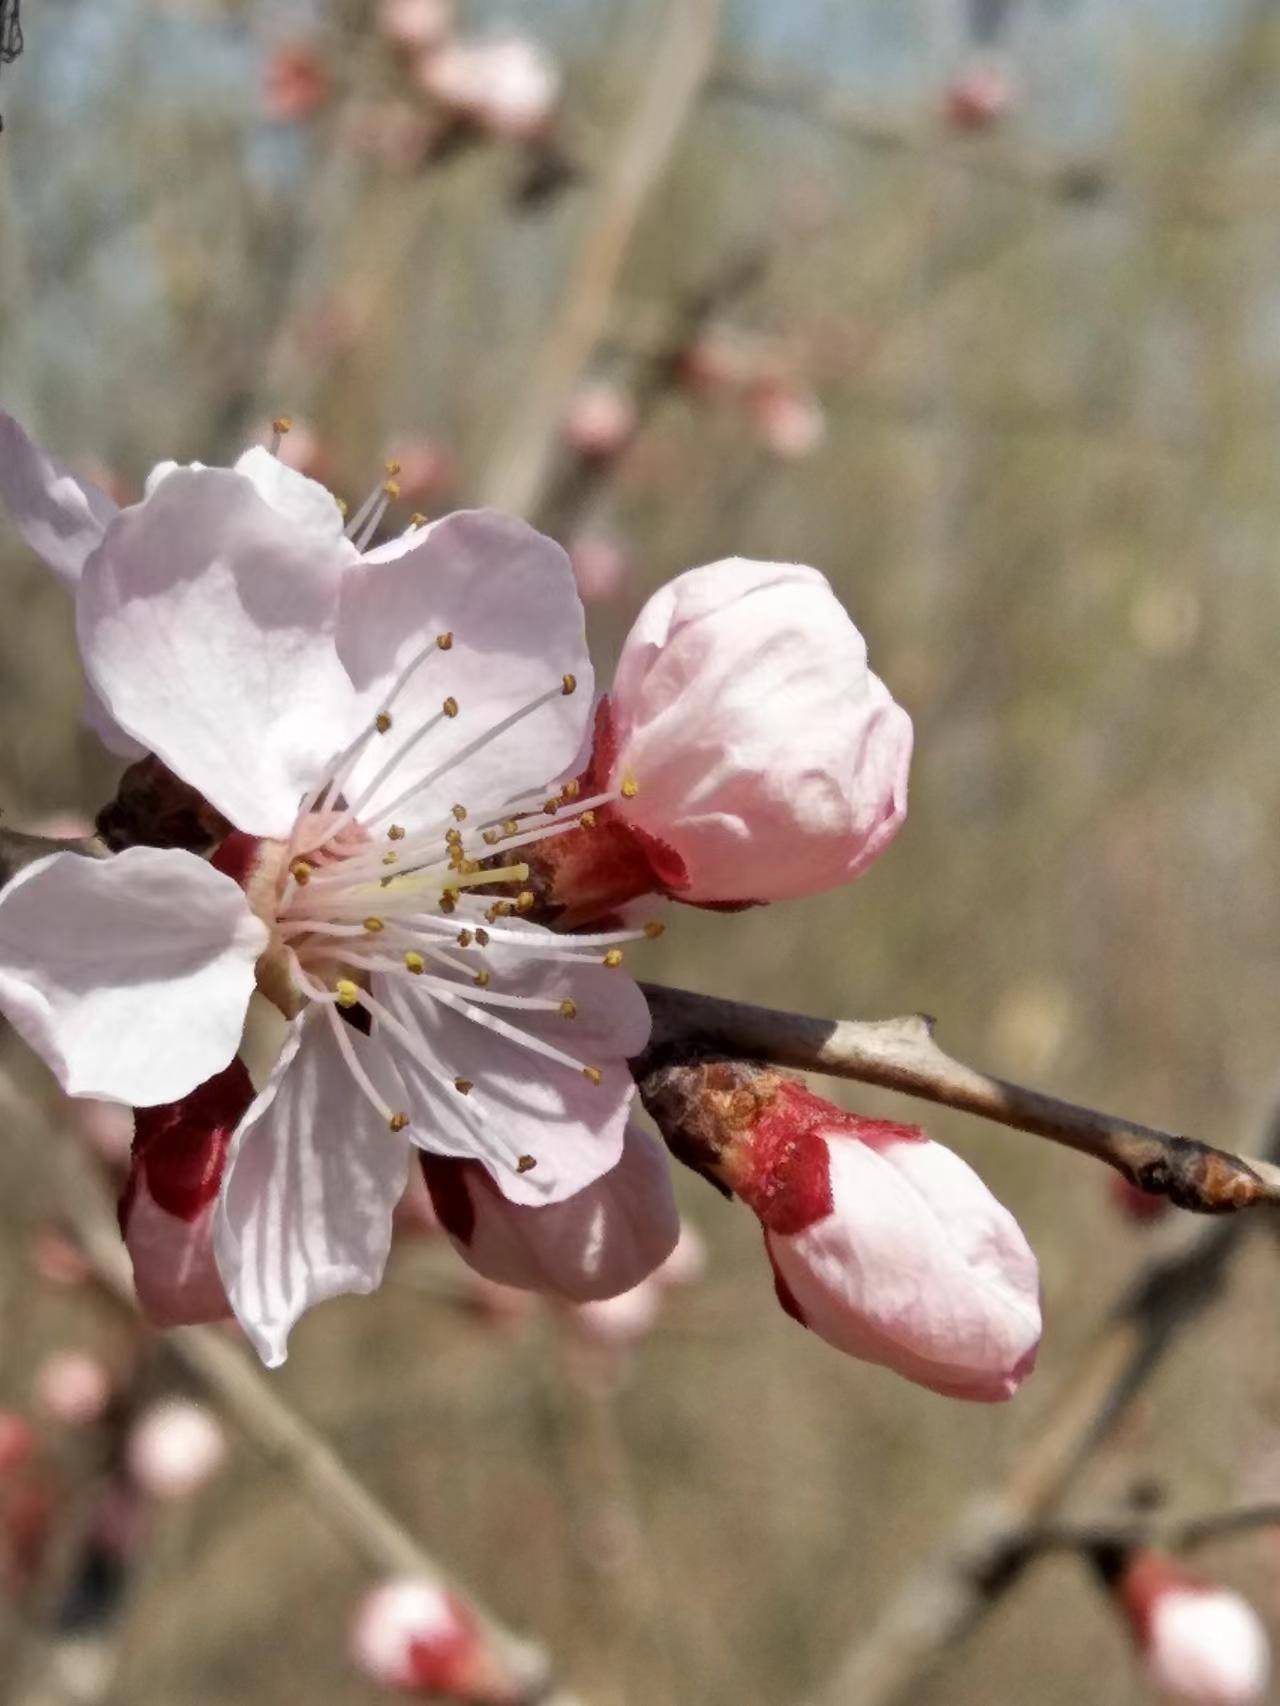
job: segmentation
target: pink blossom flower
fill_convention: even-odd
[[[276,123],[293,123],[312,116],[328,99],[332,88],[329,70],[318,50],[307,42],[281,44],[275,48],[268,59],[263,103],[266,117]]]
[[[573,1302],[611,1298],[632,1289],[670,1257],[679,1236],[679,1222],[664,1149],[648,1133],[634,1125],[628,1128],[622,1155],[615,1167],[566,1201],[540,1208],[509,1202],[495,1186],[490,1175],[476,1163],[423,1155],[423,1168],[439,1220],[459,1253],[482,1276],[501,1285],[540,1292]]]
[[[945,95],[945,114],[952,128],[958,131],[976,132],[990,128],[1007,116],[1014,103],[1014,89],[1008,72],[997,63],[975,63],[959,73],[948,86]]]
[[[599,534],[586,534],[573,540],[568,549],[579,594],[587,605],[612,602],[621,595],[632,572],[632,562],[626,550],[614,540]]]
[[[132,1424],[125,1443],[125,1458],[133,1482],[144,1492],[159,1500],[179,1500],[191,1496],[215,1474],[225,1461],[227,1447],[223,1428],[207,1408],[188,1399],[165,1399],[148,1407]]]
[[[636,427],[636,406],[629,394],[617,386],[597,380],[578,391],[570,400],[563,426],[564,440],[580,457],[595,460],[605,460],[618,455],[626,445]]]
[[[360,1601],[351,1627],[350,1648],[354,1664],[369,1678],[382,1686],[407,1692],[468,1701],[480,1706],[514,1706],[520,1695],[490,1654],[470,1610],[454,1595],[426,1580],[404,1578],[388,1581],[366,1594]]]
[[[1270,1669],[1269,1645],[1265,1630],[1253,1609],[1237,1594],[1192,1576],[1170,1558],[1144,1549],[1129,1560],[1115,1590],[1137,1639],[1151,1685],[1168,1698],[1204,1706],[1244,1706],[1267,1699]]]
[[[454,15],[453,0],[381,0],[377,14],[378,29],[386,38],[400,48],[417,51],[437,46],[447,37],[453,27]]]
[[[964,1162],[918,1129],[846,1114],[790,1078],[783,1079],[751,1124],[735,1135],[719,1159],[717,1174],[760,1218],[781,1304],[790,1314],[833,1346],[950,1397],[992,1402],[1010,1397],[1034,1367],[1041,1331],[1037,1263],[1016,1222]]]
[[[595,873],[575,867],[572,883],[583,893],[597,880],[639,893],[656,887],[694,904],[769,902],[818,892],[854,879],[887,847],[906,817],[911,720],[867,666],[866,644],[820,573],[808,567],[733,559],[690,571],[659,590],[644,606],[624,645],[612,688],[601,713],[588,785],[622,795],[607,815],[628,834],[595,843],[599,857],[613,859],[614,871]],[[591,861],[593,849],[564,847],[552,856]]]
[[[826,438],[826,417],[820,401],[812,391],[795,383],[771,378],[762,381],[752,388],[749,400],[751,419],[766,449],[780,461],[802,460],[819,449]]]
[[[0,1008],[73,1094],[104,1096],[148,1110],[181,1103],[173,1118],[199,1179],[191,1191],[159,1187],[146,1134],[124,1220],[138,1275],[167,1246],[205,1308],[215,1303],[207,1236],[230,1304],[266,1362],[281,1362],[290,1326],[311,1302],[379,1284],[412,1142],[430,1153],[480,1161],[510,1202],[547,1207],[581,1192],[620,1161],[633,1086],[626,1063],[648,1037],[648,1006],[616,962],[638,930],[560,937],[525,917],[526,851],[566,832],[601,800],[553,787],[582,748],[592,692],[581,610],[565,554],[520,521],[464,511],[362,554],[393,494],[380,485],[347,524],[329,493],[259,449],[230,469],[160,465],[142,502],[109,519],[19,432],[17,458],[0,465],[0,484],[26,533],[44,542],[75,585],[81,655],[106,720],[156,756],[234,826],[213,859],[138,845],[102,862],[58,852],[25,868],[0,894]],[[275,1007],[282,1040],[259,1069],[247,1109],[245,1074],[234,1066],[255,991]],[[235,1115],[210,1222],[203,1220],[224,1126]],[[190,1097],[203,1086],[217,1107],[192,1126]]]
[[[41,1410],[56,1420],[72,1427],[87,1426],[99,1420],[105,1413],[112,1395],[112,1380],[104,1364],[97,1358],[86,1352],[68,1350],[53,1353],[40,1364],[35,1376],[35,1395]]]
[[[535,139],[547,131],[561,95],[561,74],[555,61],[540,44],[522,35],[508,34],[467,40],[455,39],[424,55],[418,62],[417,76],[420,86],[430,97],[452,113],[497,137],[522,141]]]

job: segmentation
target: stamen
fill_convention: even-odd
[[[602,1073],[600,1069],[594,1066],[583,1066],[582,1073],[585,1078],[595,1086],[599,1086],[602,1081]]]
[[[623,797],[629,799],[633,798],[639,793],[639,785],[633,777],[629,776],[622,781],[620,792]]]
[[[397,1115],[383,1099],[359,1060],[350,1036],[350,1027],[341,1018],[333,1004],[325,1004],[324,1012],[343,1059],[358,1088],[392,1130],[401,1130],[408,1122],[407,1115]],[[394,1124],[398,1118],[402,1125]]]
[[[526,1154],[520,1156],[517,1162],[516,1169],[517,1173],[523,1174],[535,1168],[537,1164],[536,1159],[532,1156]]]
[[[577,1007],[575,1001],[571,998],[565,998],[559,1005],[559,1012],[561,1016],[567,1019],[574,1019],[577,1015]]]
[[[390,713],[384,710],[378,713],[374,720],[374,726],[379,734],[384,734],[389,731],[392,726],[392,718]]]
[[[457,700],[453,696],[449,696],[444,700],[442,708],[444,715],[450,718],[456,718],[459,713],[459,708]]]
[[[454,1087],[459,1093],[464,1095],[469,1094],[474,1087],[474,1082],[463,1077],[459,1077],[454,1079]]]
[[[389,1117],[388,1124],[391,1131],[397,1133],[405,1129],[410,1123],[408,1113],[398,1112]]]
[[[623,954],[620,948],[611,948],[603,957],[603,965],[612,969],[616,968],[623,963]]]
[[[422,975],[425,971],[425,960],[422,954],[415,950],[405,951],[404,958],[405,967],[411,974]]]
[[[561,693],[565,696],[570,696],[575,692],[577,685],[576,677],[570,673],[565,673],[562,678]]]
[[[270,445],[270,453],[274,456],[278,456],[284,436],[292,429],[293,422],[290,416],[280,415],[272,421],[272,437]]]
[[[353,980],[346,978],[339,978],[334,986],[338,1006],[347,1009],[351,1008],[359,1001],[361,993],[359,986]]]

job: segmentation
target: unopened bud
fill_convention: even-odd
[[[471,1612],[457,1597],[426,1580],[405,1578],[389,1581],[367,1593],[359,1603],[351,1629],[350,1648],[354,1662],[365,1675],[380,1685],[408,1692],[476,1703],[480,1706],[515,1706],[521,1695],[486,1644]]]
[[[1131,1627],[1152,1686],[1168,1698],[1205,1706],[1246,1706],[1267,1698],[1270,1669],[1270,1647],[1262,1623],[1248,1603],[1234,1592],[1194,1577],[1174,1560],[1144,1548],[1127,1559],[1112,1582],[1113,1592]]]

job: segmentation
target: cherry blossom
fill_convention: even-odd
[[[648,1007],[618,963],[639,928],[560,937],[530,919],[527,853],[612,801],[560,782],[583,747],[593,682],[568,558],[519,520],[466,511],[366,550],[396,490],[382,481],[347,521],[327,491],[259,449],[230,469],[160,465],[139,504],[110,516],[9,423],[17,453],[0,478],[20,526],[75,583],[81,658],[107,723],[164,763],[234,827],[210,862],[180,850],[134,846],[103,862],[58,852],[27,867],[0,894],[0,1008],[71,1092],[154,1108],[181,1103],[203,1086],[219,1105],[184,1141],[197,1157],[198,1187],[156,1182],[145,1131],[125,1222],[132,1252],[183,1249],[182,1274],[207,1310],[219,1304],[207,1247],[232,1308],[268,1364],[283,1360],[289,1327],[312,1302],[379,1284],[412,1147],[480,1163],[511,1202],[546,1207],[582,1191],[620,1162],[633,1087],[626,1063],[648,1037]],[[278,1032],[250,1088],[235,1067],[255,991]],[[237,1116],[222,1159],[207,1139],[230,1115]]]
[[[150,1405],[132,1424],[125,1443],[125,1459],[134,1484],[155,1499],[177,1500],[191,1496],[215,1474],[226,1458],[226,1439],[220,1424],[207,1408],[190,1400],[171,1398]]]
[[[518,141],[534,140],[544,133],[553,118],[562,92],[559,66],[545,48],[527,36],[511,33],[482,38],[449,40],[425,53],[417,64],[417,80],[426,94],[458,117],[495,136]]]

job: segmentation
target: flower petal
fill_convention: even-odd
[[[680,1226],[664,1147],[634,1123],[627,1127],[622,1157],[610,1171],[576,1194],[549,1206],[535,1207],[508,1202],[481,1165],[423,1153],[422,1166],[438,1217],[458,1252],[478,1272],[492,1281],[580,1303],[614,1297],[631,1289],[660,1267],[677,1245]]]
[[[0,410],[0,494],[24,539],[64,583],[74,588],[87,556],[95,549],[118,508],[112,499],[35,444],[14,418]]]
[[[134,847],[105,862],[61,852],[32,863],[0,891],[0,1009],[73,1095],[97,1096],[141,1106],[175,1101],[226,1066],[236,1051],[254,981],[254,966],[269,937],[235,883],[186,851]]]
[[[511,715],[547,694],[548,701],[425,787],[402,816],[409,825],[435,821],[459,800],[470,808],[495,807],[564,773],[582,745],[591,706],[593,677],[585,643],[584,618],[568,558],[559,546],[517,519],[484,510],[458,513],[369,554],[344,578],[338,650],[371,716],[401,672],[438,634],[452,635],[448,650],[432,649],[395,700],[393,741],[405,740],[404,757],[374,797],[375,810],[442,767]],[[391,753],[381,742],[356,771],[351,791],[357,794]],[[429,737],[408,746],[407,738],[433,717],[439,725]],[[441,706],[451,696],[458,714],[440,723]],[[576,688],[566,695],[561,686],[564,676],[574,677]]]
[[[344,534],[344,517],[333,495],[321,484],[293,468],[262,446],[256,446],[244,453],[234,465],[235,471],[248,477],[264,500],[298,527],[318,534],[327,539],[340,541]],[[359,554],[348,543],[347,554],[353,562]]]
[[[619,1162],[634,1085],[627,1063],[647,1042],[650,1012],[637,986],[622,972],[588,964],[538,959],[492,944],[483,955],[495,992],[549,1002],[548,1009],[483,1007],[471,983],[457,981],[447,1000],[417,987],[416,980],[375,978],[375,991],[416,1033],[437,1071],[433,1074],[388,1036],[407,1089],[413,1142],[430,1152],[482,1161],[509,1202],[533,1205],[553,1204],[580,1192]],[[535,1043],[542,1041],[569,1057],[569,1065],[554,1060],[495,1028],[495,1023],[512,1026]],[[557,1009],[568,998],[577,1014],[568,1020]],[[454,1089],[455,1078],[473,1086],[464,1094]],[[528,925],[531,940],[551,935]],[[594,1083],[586,1069],[600,1074]]]
[[[391,1132],[356,1086],[324,1013],[313,1007],[298,1018],[270,1080],[249,1110],[231,1145],[215,1228],[216,1257],[234,1312],[268,1367],[284,1362],[289,1330],[309,1306],[342,1293],[371,1293],[380,1283],[390,1246],[393,1209],[405,1187],[409,1147],[405,1137]],[[394,1106],[404,1098],[383,1052],[353,1029],[349,1038],[364,1067]]]
[[[282,837],[289,832],[301,795],[320,778],[326,760],[348,741],[357,707],[333,645],[339,580],[350,558],[341,540],[324,540],[293,525],[263,501],[247,478],[227,470],[178,468],[167,475],[143,503],[121,513],[86,566],[78,596],[78,628],[86,671],[113,718],[246,833]]]

